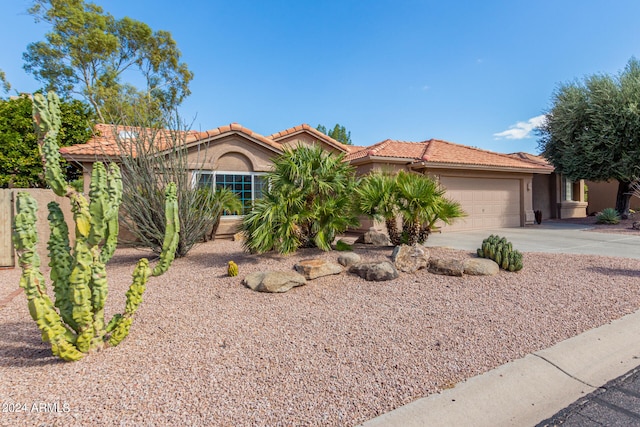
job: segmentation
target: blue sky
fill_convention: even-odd
[[[550,107],[551,97],[557,85],[597,73],[617,74],[632,56],[640,57],[640,2],[633,0],[450,1],[386,0],[230,0],[224,1],[96,0],[117,19],[126,16],[148,23],[154,30],[170,30],[195,78],[191,85],[192,94],[181,106],[180,113],[197,131],[237,122],[265,136],[302,123],[331,127],[338,122],[348,128],[355,145],[370,145],[388,138],[416,142],[436,138],[504,153],[520,151],[537,152],[537,139],[530,131],[537,118]],[[42,86],[22,70],[22,54],[30,42],[42,40],[49,27],[43,23],[36,24],[25,12],[31,2],[22,0],[1,0],[4,22],[0,26],[0,63],[15,91],[30,92]]]

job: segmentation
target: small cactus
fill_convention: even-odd
[[[227,272],[229,277],[234,277],[238,275],[238,265],[233,261],[229,261],[228,263],[228,267]]]
[[[488,258],[494,260],[502,269],[513,272],[521,270],[523,267],[523,261],[522,254],[518,251],[513,249],[512,244],[506,240],[506,238],[495,235],[491,235],[483,241],[481,247],[477,249],[477,253],[478,257]]]

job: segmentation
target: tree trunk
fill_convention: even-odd
[[[397,228],[397,220],[394,216],[394,218],[390,218],[385,220],[387,231],[392,245],[396,246],[401,244],[401,238]]]
[[[632,193],[630,186],[630,182],[623,181],[619,181],[618,189],[616,199],[616,204],[615,208],[618,213],[622,219],[628,219],[629,217],[630,201]]]

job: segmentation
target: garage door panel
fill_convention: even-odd
[[[441,177],[441,183],[446,189],[446,196],[459,202],[468,216],[455,221],[451,226],[446,226],[446,230],[460,230],[483,229],[520,226],[521,222],[520,205],[520,181],[516,179],[443,177]]]

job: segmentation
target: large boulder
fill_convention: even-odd
[[[294,269],[308,280],[312,280],[319,277],[338,274],[342,273],[343,269],[341,265],[322,259],[306,259],[308,260],[303,260],[294,265]]]
[[[337,259],[338,263],[346,267],[348,267],[354,264],[360,263],[361,261],[361,256],[353,252],[344,252],[339,255]]]
[[[464,271],[463,262],[459,260],[449,259],[436,259],[432,258],[429,262],[428,270],[430,273],[443,275],[456,276],[463,276]]]
[[[404,244],[395,247],[392,255],[392,259],[397,269],[404,272],[413,273],[428,266],[429,260],[429,252],[424,246],[417,244],[410,246]]]
[[[370,244],[376,246],[390,246],[391,244],[390,240],[387,234],[378,229],[371,228],[358,238],[354,243],[359,243]]]
[[[484,258],[470,258],[463,261],[463,266],[464,274],[470,275],[487,276],[492,276],[498,274],[499,270],[498,264],[494,261],[490,259]]]
[[[261,292],[268,292],[277,293],[286,292],[294,287],[306,284],[306,280],[305,277],[298,273],[291,271],[268,271],[264,272],[257,272],[247,275],[244,280],[245,285],[253,290]]]
[[[385,281],[394,279],[398,277],[398,272],[392,263],[388,261],[383,261],[381,262],[368,262],[355,264],[349,267],[349,272],[355,274],[368,281]]]

